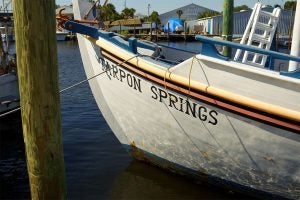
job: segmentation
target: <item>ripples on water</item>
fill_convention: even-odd
[[[188,179],[136,161],[132,160],[121,146],[113,134],[100,113],[87,83],[86,83],[61,94],[61,108],[63,140],[67,181],[69,199],[240,199],[241,196],[233,195],[228,191],[221,190],[205,184],[195,183]],[[8,118],[0,120],[0,174],[1,182],[0,199],[14,198],[15,199],[30,197],[24,149],[21,126],[20,112]],[[71,41],[58,43],[58,56],[60,87],[62,89],[86,78],[83,69],[77,42]],[[182,43],[190,50],[198,50],[198,45],[189,45]],[[172,44],[180,48],[180,44]],[[243,200],[248,197],[242,196]]]

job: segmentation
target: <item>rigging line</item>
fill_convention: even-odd
[[[93,76],[83,80],[72,85],[61,90],[60,89],[60,93],[61,93],[72,88],[81,84],[88,81],[101,75],[109,71],[114,68],[116,68],[116,67],[121,65],[127,62],[128,62],[134,58],[139,56],[140,55],[136,55],[132,57],[119,63],[118,64],[111,67],[102,72],[97,74]]]
[[[118,64],[107,69],[106,70],[91,77],[78,82],[74,84],[59,91],[59,93],[61,93],[71,89],[81,84],[86,82],[103,74],[114,68],[123,64],[127,62],[128,62],[134,58],[139,56],[140,55],[136,55],[132,57],[124,61],[123,61]],[[1,114],[0,113],[0,118],[7,115],[17,111],[20,110],[20,106],[19,108],[14,109],[8,112]]]
[[[14,109],[2,114],[0,114],[0,118],[12,113],[16,112],[16,111],[20,110],[20,107],[19,107],[15,109]]]
[[[254,160],[248,151],[239,135],[238,134],[232,123],[229,118],[228,115],[225,115],[225,116],[231,127],[233,131],[237,137],[239,141],[249,158],[255,166],[259,169],[261,169],[260,168]],[[231,156],[230,156],[229,152],[222,147],[221,145],[209,130],[204,124],[203,124],[211,136],[215,141],[220,148],[236,163],[239,163]],[[201,59],[197,58],[196,58],[198,62],[205,77],[206,81],[208,85],[206,88],[206,91],[209,86],[210,88],[210,84],[206,73],[205,72],[203,67],[201,63]],[[215,99],[215,102],[218,106],[218,103]]]
[[[189,75],[189,82],[188,87],[189,91],[188,95],[190,95],[191,89],[191,74],[192,70],[195,57],[196,56],[193,56],[190,68]]]
[[[182,105],[186,104],[189,99],[189,97],[191,90],[191,74],[192,70],[195,57],[196,56],[193,56],[189,72],[189,76],[188,89],[189,91],[187,97],[186,95],[186,100],[185,102],[181,102],[180,105]],[[166,80],[167,72],[169,72],[169,78],[171,74],[171,72],[169,70],[174,67],[176,66],[172,66],[170,67],[165,70],[164,79],[164,89],[167,96],[169,96],[169,95],[167,87]]]

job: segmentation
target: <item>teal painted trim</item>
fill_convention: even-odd
[[[284,60],[300,62],[300,57],[293,56],[282,53],[266,50],[259,48],[251,46],[249,46],[237,43],[227,41],[223,40],[216,39],[210,38],[203,36],[198,35],[194,37],[196,38],[195,39],[204,43],[212,44],[215,45],[215,44],[240,49],[253,52],[262,54],[267,55],[273,58]]]
[[[214,45],[218,45],[227,46],[234,48],[241,49],[247,51],[253,52],[266,55],[269,56],[269,60],[268,67],[271,70],[275,69],[274,68],[274,59],[278,59],[290,61],[300,62],[300,57],[290,55],[273,51],[263,49],[251,46],[241,44],[217,39],[210,38],[203,36],[198,35],[194,38],[197,40],[203,42],[202,50],[200,53],[204,55],[219,59],[226,60],[226,58],[220,54],[219,54]],[[281,75],[287,76],[295,78],[300,79],[300,69],[299,69],[292,72],[280,72]]]
[[[132,37],[128,39],[129,45],[129,49],[131,49],[134,54],[137,54],[137,39],[133,37]]]
[[[122,36],[118,34],[111,32],[107,32],[97,29],[96,26],[93,27],[71,21],[67,21],[65,24],[65,29],[75,33],[78,33],[89,36],[93,38],[97,39],[100,37],[109,41],[124,49],[129,51],[135,54],[137,54],[137,47],[149,49],[154,51],[157,47],[157,45],[144,43],[146,42],[139,41],[138,42],[136,38],[129,38],[127,42]]]
[[[78,33],[82,34],[87,35],[94,38],[98,38],[99,34],[98,33],[98,29],[97,29],[93,27],[88,26],[71,21],[66,21],[64,27],[65,29],[70,31],[74,33]]]
[[[202,49],[200,53],[203,55],[204,55],[215,58],[227,61],[229,60],[229,58],[220,54],[216,48],[213,44],[205,43],[202,44]]]
[[[298,69],[292,72],[283,72],[285,71],[280,72],[280,75],[287,76],[295,78],[300,79],[300,69]]]

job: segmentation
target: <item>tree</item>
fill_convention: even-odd
[[[242,5],[234,7],[234,12],[240,12],[242,10],[249,10],[250,8],[246,5]]]
[[[296,6],[296,3],[298,2],[294,1],[286,1],[284,5],[284,9],[290,9],[295,10]]]
[[[176,15],[177,13],[179,20],[180,18],[183,13],[183,11],[179,9],[179,10],[176,11]]]
[[[158,12],[157,11],[153,11],[149,17],[149,20],[158,24],[160,23],[159,16]]]
[[[220,15],[220,12],[215,11],[211,10],[207,10],[209,11],[205,11],[198,14],[198,19],[209,17],[213,16]]]
[[[134,14],[136,10],[133,8],[126,8],[122,10],[121,16],[125,19],[134,18]]]
[[[116,10],[115,11],[115,6],[113,4],[109,3],[105,5],[99,7],[100,11],[100,18],[105,21],[113,21],[119,19],[120,17]]]

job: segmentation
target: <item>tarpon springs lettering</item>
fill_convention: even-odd
[[[215,126],[218,122],[217,118],[218,112],[214,110],[210,110],[205,107],[194,102],[190,102],[189,100],[168,92],[164,89],[152,85],[151,88],[152,95],[151,98],[167,105],[171,108],[181,112],[199,119],[204,122],[207,122]],[[115,65],[111,65],[101,57],[99,60],[102,66],[102,70],[106,72],[107,76],[111,79],[113,78],[128,85],[130,87],[136,90],[141,93],[142,93],[141,79],[140,79]]]
[[[217,124],[217,120],[216,116],[219,114],[214,110],[210,110],[210,112],[206,107],[198,105],[197,103],[192,102],[192,103],[186,99],[184,99],[169,92],[167,92],[163,89],[158,88],[154,86],[151,86],[151,90],[153,94],[152,98],[161,102],[165,101],[169,107],[173,108],[188,115],[192,115],[193,117],[198,118],[203,121],[208,121],[208,123],[215,125]]]
[[[123,70],[115,65],[112,65],[112,66],[106,61],[102,58],[99,59],[102,66],[102,70],[105,71],[109,78],[111,78],[111,77],[120,81],[121,82],[125,82],[129,85],[128,86],[137,90],[142,93],[141,86],[141,80],[138,78],[137,78],[129,73],[127,73]]]

